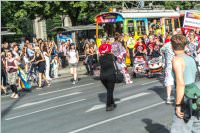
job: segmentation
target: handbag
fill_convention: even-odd
[[[124,76],[120,71],[118,68],[118,67],[114,58],[113,59],[113,63],[115,68],[115,72],[116,78],[115,79],[115,83],[120,83],[124,81]]]
[[[100,66],[97,66],[99,67],[95,67],[97,68],[93,70],[94,72],[94,77],[100,77]]]

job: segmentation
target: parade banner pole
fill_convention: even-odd
[[[98,39],[98,23],[96,21],[96,42]]]
[[[98,22],[96,20],[96,45],[98,50],[98,45],[97,44],[99,39],[98,38]],[[99,55],[97,50],[97,59],[99,62]]]

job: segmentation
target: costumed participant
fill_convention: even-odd
[[[122,72],[124,76],[125,82],[127,84],[133,83],[128,72],[128,70],[125,63],[126,50],[122,45],[119,40],[120,35],[121,34],[117,33],[115,35],[115,41],[111,44],[112,46],[111,52],[117,57],[117,61],[116,62],[120,71]]]

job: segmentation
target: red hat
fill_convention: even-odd
[[[100,54],[102,54],[109,53],[111,50],[111,45],[109,44],[102,44],[101,46],[100,44],[99,50]]]

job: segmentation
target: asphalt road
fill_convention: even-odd
[[[113,111],[109,112],[105,112],[106,91],[99,80],[95,80],[90,77],[83,77],[77,85],[72,85],[69,79],[64,79],[53,81],[52,86],[48,88],[47,87],[40,90],[34,89],[30,92],[22,92],[20,99],[16,100],[11,99],[7,96],[3,96],[1,100],[1,128],[2,133],[168,133],[172,122],[173,106],[165,104],[164,100],[165,96],[165,90],[162,84],[160,78],[141,78],[133,79],[134,83],[129,85],[122,84],[116,84],[114,95],[117,104],[117,108]]]

